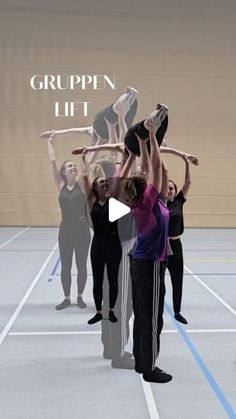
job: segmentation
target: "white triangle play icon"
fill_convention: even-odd
[[[117,220],[130,212],[130,208],[128,206],[113,198],[110,198],[109,201],[108,211],[109,215],[109,221],[112,222],[116,221]]]

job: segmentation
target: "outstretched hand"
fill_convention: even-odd
[[[77,155],[81,155],[84,151],[86,148],[85,146],[81,146],[77,148],[72,151],[72,154]]]
[[[85,162],[86,158],[86,155],[88,151],[86,146],[85,148],[84,146],[84,149],[81,155],[82,160]]]
[[[50,142],[54,142],[53,141],[56,135],[55,130],[53,130],[50,132],[50,136],[48,137],[48,141]]]
[[[146,120],[146,122],[145,126],[147,130],[151,133],[155,134],[158,128],[154,123],[151,117],[149,117]]]
[[[191,163],[196,166],[200,165],[199,164],[198,158],[192,155],[188,154],[184,154],[183,158],[185,161],[189,161]]]
[[[40,134],[39,138],[42,139],[46,139],[51,137],[53,132],[55,133],[55,132],[54,130],[50,130],[45,132],[44,132]],[[55,138],[56,133],[54,136]]]

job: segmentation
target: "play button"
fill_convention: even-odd
[[[113,198],[110,198],[109,201],[108,209],[109,219],[110,222],[113,222],[121,218],[129,213],[130,213],[130,209],[128,206]]]

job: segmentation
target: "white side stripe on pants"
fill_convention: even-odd
[[[124,350],[125,346],[127,343],[127,331],[126,327],[127,309],[128,289],[130,277],[129,279],[129,272],[130,268],[129,264],[128,253],[129,252],[131,247],[129,244],[126,243],[122,245],[122,264],[121,293],[121,352],[120,356],[122,357],[124,354]]]
[[[152,364],[152,370],[154,370],[157,356],[157,336],[158,318],[159,304],[160,282],[160,264],[159,260],[154,262],[153,273],[153,307],[152,328],[152,353],[153,357]]]

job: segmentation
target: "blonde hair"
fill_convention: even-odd
[[[123,187],[124,193],[127,199],[131,204],[135,204],[135,203],[143,194],[147,185],[147,181],[146,176],[142,173],[137,173],[124,181],[124,185]]]

